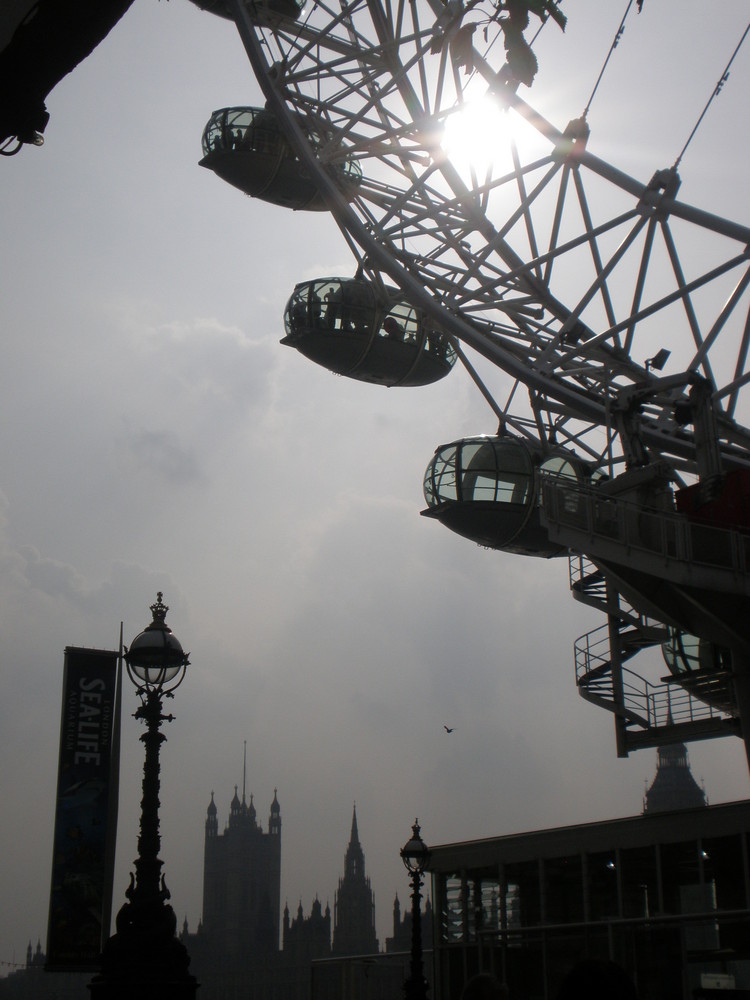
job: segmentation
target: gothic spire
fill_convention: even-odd
[[[356,802],[354,805],[350,837],[350,841],[345,854],[345,879],[359,881],[365,879],[365,861],[363,851],[359,840],[358,831],[356,809]]]
[[[370,881],[365,874],[365,858],[359,839],[355,802],[352,817],[350,840],[345,854],[344,875],[340,880],[334,906],[334,932],[332,953],[339,955],[370,954],[379,951],[375,929],[375,907]]]

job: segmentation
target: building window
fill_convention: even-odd
[[[442,897],[442,908],[440,916],[441,922],[441,939],[448,944],[461,942],[465,940],[465,927],[463,899],[463,881],[459,875],[445,876]]]
[[[544,922],[554,924],[582,922],[584,918],[582,860],[578,854],[554,859],[544,859],[544,892],[545,905]]]
[[[593,853],[586,856],[586,875],[588,906],[588,919],[594,921],[605,921],[620,916],[618,884],[619,874],[617,852],[610,850],[605,852]]]
[[[619,853],[620,876],[623,916],[630,918],[645,918],[657,914],[660,910],[658,879],[657,849],[653,846],[623,849]]]
[[[506,902],[508,927],[526,927],[541,924],[539,863],[534,861],[506,864]]]
[[[742,839],[740,835],[722,837],[704,838],[700,844],[705,880],[715,882],[717,907],[722,910],[743,909],[748,906],[746,888],[745,865],[742,852]]]
[[[664,912],[672,914],[699,912],[709,909],[707,894],[704,900],[704,885],[702,875],[702,865],[697,841],[692,841],[664,844],[660,846],[660,856]]]

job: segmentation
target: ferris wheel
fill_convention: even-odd
[[[500,428],[496,436],[458,440],[438,448],[425,476],[426,513],[482,545],[545,557],[570,553],[573,595],[608,614],[602,637],[583,636],[575,648],[579,693],[615,714],[618,753],[667,741],[738,733],[750,716],[750,629],[744,610],[750,591],[750,388],[750,227],[680,201],[679,162],[637,180],[589,151],[586,113],[562,126],[550,123],[517,93],[519,81],[534,77],[534,56],[510,14],[522,8],[553,9],[555,4],[496,4],[489,0],[321,0],[304,9],[296,0],[195,0],[201,7],[234,19],[267,103],[264,109],[228,108],[214,114],[204,134],[204,165],[253,195],[300,209],[330,210],[346,239],[356,264],[354,278],[324,278],[297,287],[287,304],[285,342],[339,373],[389,385],[418,385],[444,376],[461,363],[485,397]],[[480,101],[504,143],[484,164],[463,157],[451,133]],[[640,688],[625,665],[636,652],[663,644],[672,683]],[[487,382],[498,371],[504,373],[502,400]]]

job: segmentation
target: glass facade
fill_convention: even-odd
[[[436,1000],[454,1000],[470,976],[483,971],[508,984],[510,995],[530,1000],[551,1000],[564,974],[582,958],[605,958],[619,963],[633,979],[642,1000],[692,1000],[706,974],[729,977],[738,990],[750,990],[750,802],[616,821],[430,849],[437,922]],[[452,863],[451,872],[441,870],[442,863]]]

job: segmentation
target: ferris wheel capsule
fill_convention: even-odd
[[[548,558],[567,554],[567,548],[551,541],[540,517],[542,479],[546,476],[560,477],[572,484],[585,485],[591,483],[591,469],[574,454],[560,449],[549,449],[517,437],[501,435],[472,437],[440,446],[426,470],[424,480],[424,493],[428,506],[421,514],[436,519],[455,532],[484,546],[505,551]]]
[[[305,6],[305,0],[245,0],[244,5],[255,23],[263,25],[272,25],[280,21],[297,20],[301,15]],[[196,6],[207,12],[229,20],[234,20],[234,16],[225,0],[191,0]]]
[[[203,156],[199,165],[210,169],[222,179],[252,197],[295,210],[322,211],[328,209],[316,182],[299,161],[281,130],[276,117],[269,109],[239,106],[220,109],[213,113],[203,132],[202,143]],[[343,191],[354,190],[361,179],[361,169],[355,159],[348,158],[330,165]],[[314,144],[319,145],[320,137],[311,129],[305,129]]]
[[[297,284],[285,308],[284,319],[286,334],[281,343],[295,348],[306,357],[336,373],[362,381],[387,386],[417,386],[434,383],[449,373],[456,359],[456,354],[446,333],[423,311],[398,298],[396,290],[386,289],[385,298],[371,282],[363,279],[325,278]]]

